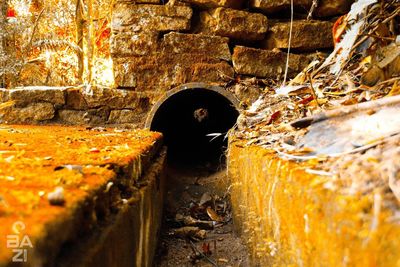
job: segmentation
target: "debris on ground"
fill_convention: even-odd
[[[379,194],[382,203],[397,214],[400,209],[400,164],[400,121],[398,117],[400,104],[400,1],[359,1],[354,3],[349,14],[340,18],[333,30],[336,42],[334,51],[324,60],[315,60],[302,72],[287,84],[267,86],[263,95],[248,109],[242,112],[238,119],[237,127],[232,134],[246,146],[255,145],[261,146],[287,160],[312,162],[313,168],[306,171],[320,176],[325,188],[347,195],[364,194]]]
[[[49,193],[48,194],[48,200],[51,205],[58,206],[63,206],[65,202],[64,188],[62,187],[56,187],[55,190]]]
[[[161,267],[166,266],[249,266],[247,250],[241,240],[234,232],[229,195],[226,190],[226,171],[218,171],[211,174],[206,171],[207,168],[182,170],[169,167],[167,173],[171,186],[168,190],[164,215],[164,224],[156,257],[157,261],[155,266]],[[203,180],[204,184],[196,183],[199,179]]]

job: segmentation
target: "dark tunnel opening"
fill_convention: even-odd
[[[227,147],[227,141],[226,134],[234,125],[239,114],[232,101],[225,95],[213,90],[202,88],[190,88],[192,89],[180,90],[164,100],[155,112],[151,122],[150,129],[154,131],[163,132],[165,143],[168,148],[168,159],[169,163],[201,166],[205,164],[217,166],[225,161],[225,151]],[[222,134],[216,138],[213,134]]]

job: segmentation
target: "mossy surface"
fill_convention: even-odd
[[[318,161],[292,162],[279,158],[274,151],[255,146],[246,147],[239,142],[231,142],[229,152],[229,170],[232,181],[231,194],[235,220],[248,244],[255,266],[386,266],[400,266],[400,248],[398,216],[394,211],[393,206],[398,206],[398,202],[386,200],[393,198],[391,192],[381,192],[378,188],[375,192],[347,194],[342,190],[345,185],[331,186],[334,177],[312,174],[306,171],[318,167]]]
[[[17,234],[13,230],[13,224],[18,221],[23,222],[26,227],[19,235],[28,235],[32,242],[35,250],[51,246],[51,242],[61,243],[71,238],[71,231],[76,230],[76,224],[85,223],[93,224],[93,218],[80,218],[88,210],[87,203],[95,207],[97,198],[104,198],[106,203],[112,202],[115,192],[109,188],[110,182],[114,184],[134,184],[136,179],[140,177],[145,164],[156,153],[162,138],[162,134],[136,130],[122,131],[111,129],[88,129],[76,127],[46,126],[42,127],[28,126],[10,126],[0,125],[0,266],[9,262],[13,254],[12,249],[7,248],[7,235]],[[48,193],[53,192],[57,186],[64,188],[65,205],[51,205],[48,199]],[[50,241],[48,245],[42,245],[46,240]],[[82,224],[80,228],[91,227]],[[97,208],[92,208],[91,213]],[[109,206],[118,204],[112,203]],[[97,205],[106,205],[102,203]]]

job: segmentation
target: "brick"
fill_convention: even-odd
[[[0,115],[0,121],[6,123],[37,123],[39,122],[53,119],[55,114],[55,110],[53,104],[49,103],[31,103],[25,107],[19,108],[21,107],[9,107],[5,109],[5,112]]]
[[[29,103],[42,102],[47,102],[58,105],[62,105],[65,104],[65,92],[68,88],[58,87],[28,87],[26,88],[21,88],[9,90],[9,96],[10,100],[16,101],[18,105],[25,105]]]
[[[201,7],[210,8],[218,7],[237,8],[241,8],[243,4],[244,0],[184,0],[184,2],[196,5]]]
[[[231,53],[229,47],[229,39],[225,37],[213,36],[198,34],[185,34],[172,32],[168,34],[164,35],[163,44],[163,48],[174,53],[183,53],[206,54],[211,57],[228,61],[231,61]]]
[[[202,77],[204,82],[208,82],[219,83],[224,81],[224,75],[216,75],[216,73],[225,73],[225,75],[230,75],[234,72],[227,70],[233,68],[227,63],[203,54],[192,54],[184,53],[180,54],[164,53],[160,53],[157,55],[142,57],[121,58],[114,60],[114,65],[115,81],[118,87],[124,87],[135,88],[135,91],[157,90],[164,91],[185,83],[191,82]],[[209,70],[207,75],[199,69],[201,65],[198,64],[208,64]]]
[[[276,78],[279,76],[284,74],[287,54],[278,50],[267,50],[251,48],[240,46],[236,46],[233,55],[233,64],[235,71],[239,74],[259,77],[264,78]],[[288,76],[293,77],[303,70],[309,64],[310,60],[307,56],[301,55],[291,54],[290,57]]]
[[[212,10],[201,12],[200,17],[200,23],[198,31],[202,33],[216,35],[243,40],[263,40],[268,29],[268,18],[262,14],[236,10],[227,8],[217,8]]]
[[[128,32],[113,34],[110,41],[110,51],[113,57],[139,56],[148,55],[156,51],[159,47],[159,32],[147,32]]]
[[[116,3],[114,6],[112,22],[112,28],[114,32],[121,32],[158,31],[189,30],[191,25],[191,19],[193,11],[190,7],[186,6],[151,5],[143,4],[145,5],[137,5],[133,3]]]
[[[319,49],[333,48],[332,27],[333,23],[325,21],[310,21],[302,20],[300,21],[294,21],[293,26],[293,31],[291,44],[291,48],[303,51],[311,51]],[[262,47],[268,49],[279,48],[288,48],[290,28],[290,22],[278,22],[270,25],[269,31]]]

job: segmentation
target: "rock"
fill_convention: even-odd
[[[135,3],[138,4],[160,4],[160,0],[133,0],[135,1],[130,1]],[[114,2],[121,3],[125,3],[128,1],[126,0],[117,0]]]
[[[52,120],[55,114],[55,110],[53,104],[49,103],[33,103],[26,106],[22,108],[18,107],[11,107],[5,108],[5,112],[0,115],[1,116],[0,121],[7,123],[35,123],[47,120]]]
[[[248,107],[257,100],[260,96],[262,92],[262,89],[258,86],[250,84],[244,83],[246,84],[238,83],[228,89],[234,93],[236,97],[240,100],[241,104],[246,106],[247,107]]]
[[[59,206],[63,206],[65,204],[65,200],[64,189],[63,187],[56,187],[54,191],[49,193],[48,193],[47,197],[50,204],[51,205]]]
[[[0,103],[5,102],[9,100],[9,91],[8,89],[0,88]]]
[[[66,100],[66,104],[65,106],[70,109],[81,109],[83,110],[88,108],[88,106],[85,99],[84,99],[81,88],[73,88],[68,90],[67,89]]]
[[[68,88],[62,87],[27,87],[14,89],[9,90],[9,99],[16,101],[18,105],[25,105],[29,103],[42,102],[46,102],[51,103],[57,105],[61,105],[65,104],[65,93]]]
[[[128,32],[113,34],[110,41],[110,51],[113,57],[138,56],[148,55],[157,51],[159,47],[158,37],[160,33],[156,32]]]
[[[201,63],[195,64],[187,71],[182,73],[182,77],[186,76],[181,83],[194,82],[202,82],[219,83],[223,83],[233,79],[235,75],[234,70],[231,65],[225,62],[213,64]]]
[[[349,12],[350,10],[351,4],[355,2],[355,0],[320,0],[317,8],[313,14],[317,17],[331,17],[345,14]]]
[[[253,8],[261,10],[266,13],[270,14],[284,10],[289,10],[291,5],[291,0],[250,0],[250,7]],[[296,8],[301,8],[305,10],[308,10],[312,3],[312,0],[295,0],[294,4]]]
[[[119,32],[160,31],[189,30],[191,25],[192,9],[186,6],[153,5],[146,4],[140,5],[136,5],[135,3],[125,2],[123,3],[118,3],[114,4],[112,23],[112,28],[113,32]]]
[[[240,8],[243,4],[244,0],[184,0],[184,2],[196,5],[201,7],[210,8],[219,7],[236,8]]]
[[[314,15],[318,17],[330,17],[344,14],[348,12],[352,3],[355,1],[353,0],[320,0],[316,9]],[[291,4],[291,0],[250,0],[250,7],[261,10],[267,14],[270,14],[282,11],[289,11]],[[312,4],[312,0],[295,0],[294,3],[296,10],[304,13],[308,13],[310,8]]]
[[[87,87],[78,89],[68,90],[67,95],[67,103],[66,107],[73,109],[84,110],[92,108],[107,107],[111,109],[115,109],[128,108],[135,109],[139,107],[142,108],[143,103],[147,103],[149,102],[148,98],[145,94],[136,92],[129,90],[117,89],[113,89],[98,87]]]
[[[218,35],[235,39],[246,40],[263,40],[268,29],[268,20],[266,16],[258,13],[253,13],[226,8],[217,8],[211,10],[200,12],[200,23],[197,31],[206,34]]]
[[[294,21],[293,26],[293,31],[291,44],[291,48],[301,51],[313,51],[321,49],[333,48],[333,42],[332,31],[333,23],[325,21],[314,21],[300,20],[298,21]],[[269,49],[278,48],[283,49],[281,48],[287,49],[289,44],[290,22],[279,22],[271,24],[266,39],[263,44],[263,48]]]
[[[276,78],[283,75],[285,71],[285,69],[287,54],[278,50],[267,50],[251,48],[240,46],[236,46],[234,50],[233,59],[234,70],[239,74],[259,77],[264,78]],[[307,56],[301,55],[291,54],[290,57],[288,76],[293,77],[303,70],[309,64],[310,60]]]
[[[211,57],[228,61],[231,61],[231,55],[229,47],[229,38],[216,36],[212,36],[200,34],[187,34],[171,32],[171,33],[164,35],[163,42],[163,47],[167,52],[176,53],[187,53],[202,54],[206,54]]]
[[[109,116],[110,112],[106,109],[102,109],[91,109],[86,111],[80,110],[59,110],[58,113],[59,119],[64,123],[72,125],[101,125],[105,124]]]
[[[139,123],[143,121],[145,116],[146,116],[146,113],[138,113],[138,111],[134,110],[126,109],[122,109],[124,110],[113,110],[110,112],[110,116],[108,122],[108,123],[113,124],[135,123]]]
[[[120,87],[124,87],[135,88],[135,91],[164,91],[185,83],[199,81],[218,83],[225,82],[227,76],[232,77],[233,73],[233,68],[227,63],[203,54],[194,54],[184,53],[180,54],[164,53],[160,53],[156,55],[144,57],[138,57],[122,58],[114,60],[115,83]]]

